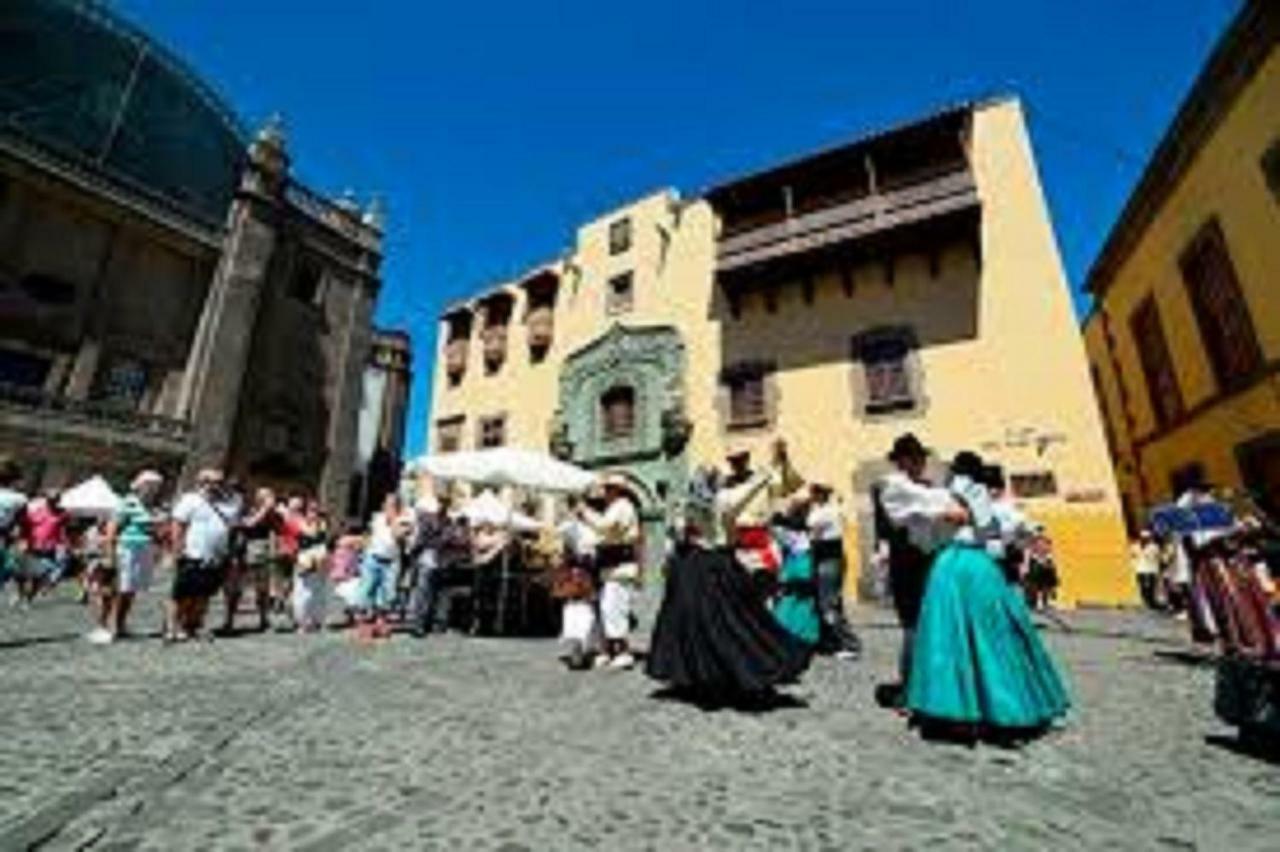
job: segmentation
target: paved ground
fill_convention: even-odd
[[[821,660],[793,694],[796,705],[766,713],[708,712],[653,696],[655,686],[638,673],[564,673],[547,642],[448,637],[419,644],[404,637],[373,647],[356,645],[348,636],[252,636],[172,649],[147,639],[100,650],[82,642],[83,612],[69,600],[59,598],[25,614],[0,610],[0,848],[131,850],[298,848],[303,849],[759,849],[1062,848],[1063,849],[1280,849],[1280,767],[1232,750],[1210,709],[1212,670],[1179,657],[1185,646],[1173,625],[1143,616],[1080,614],[1048,634],[1074,683],[1080,709],[1066,729],[1020,751],[925,744],[872,701],[874,683],[892,674],[897,634],[885,612],[859,612],[869,656],[857,665]]]

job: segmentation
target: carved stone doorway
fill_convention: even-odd
[[[688,460],[685,452],[692,426],[685,414],[684,395],[685,351],[679,333],[670,326],[628,327],[617,325],[570,356],[562,367],[558,408],[552,430],[551,451],[559,457],[589,469],[619,474],[627,480],[642,517],[645,567],[656,568],[664,557],[667,527],[681,510],[688,479]]]

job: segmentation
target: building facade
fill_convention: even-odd
[[[1083,327],[1087,350],[1130,524],[1137,527],[1149,507],[1170,499],[1194,481],[1251,492],[1263,508],[1280,512],[1280,314],[1272,304],[1280,271],[1280,92],[1280,10],[1274,2],[1248,2],[1220,41],[1166,133],[1090,273],[1087,283],[1095,304]]]
[[[351,480],[348,516],[364,518],[381,505],[387,494],[399,488],[404,458],[405,427],[412,377],[412,360],[411,339],[405,331],[375,330],[368,363],[364,371],[355,466]]]
[[[156,467],[178,480],[204,466],[218,466],[245,480],[318,493],[331,508],[344,509],[355,452],[357,412],[379,279],[381,230],[378,213],[318,196],[291,176],[283,132],[274,124],[250,136],[213,91],[168,51],[99,3],[86,0],[10,0],[0,13],[0,261],[0,450],[22,461],[31,487],[62,486],[95,472],[121,483],[142,466]]]
[[[868,491],[896,434],[911,429],[945,456],[967,446],[1004,463],[1028,509],[1057,533],[1066,602],[1131,600],[1118,499],[1071,302],[1019,105],[1010,99],[963,106],[719,186],[691,200],[668,191],[648,196],[583,226],[566,256],[446,310],[441,320],[429,432],[434,452],[508,444],[550,450],[579,464],[628,476],[646,520],[646,541],[658,543],[663,521],[678,513],[690,471],[696,465],[721,462],[728,448],[746,446],[763,458],[772,439],[785,435],[802,474],[831,484],[852,510],[845,546],[867,592],[870,572],[861,571],[872,536]]]

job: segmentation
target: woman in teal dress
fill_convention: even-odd
[[[778,593],[773,605],[773,615],[783,627],[796,638],[810,646],[816,646],[820,636],[821,623],[817,606],[817,586],[808,533],[802,528],[796,529],[794,523],[787,522],[775,526],[773,532],[783,554],[783,558],[778,577]]]
[[[907,706],[925,730],[942,726],[959,727],[973,734],[1029,734],[1043,730],[1066,713],[1071,703],[1066,686],[1041,639],[1018,588],[1007,581],[997,561],[988,553],[987,542],[999,535],[986,488],[977,481],[981,460],[973,453],[961,453],[952,467],[951,494],[968,513],[969,525],[956,529],[949,543],[939,551],[932,564],[916,634],[913,661],[907,688]]]

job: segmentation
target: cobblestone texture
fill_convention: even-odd
[[[655,697],[655,685],[636,672],[566,673],[548,642],[448,637],[360,646],[344,633],[304,637],[268,635],[168,648],[149,638],[97,649],[83,642],[84,612],[61,596],[27,613],[0,611],[0,851],[37,845],[50,850],[449,849],[913,849],[1276,849],[1280,835],[1280,768],[1231,749],[1231,734],[1211,714],[1212,669],[1188,661],[1178,627],[1145,615],[1072,614],[1047,632],[1073,683],[1079,708],[1066,728],[1020,751],[925,744],[873,701],[874,684],[892,677],[898,634],[888,613],[867,609],[856,614],[869,652],[859,664],[820,660],[792,695],[794,704],[766,713],[710,712]],[[138,614],[139,625],[158,618],[149,600]]]

